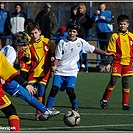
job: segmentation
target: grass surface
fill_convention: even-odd
[[[96,73],[88,72],[90,73],[80,72],[78,76],[77,83],[75,90],[76,93],[78,98],[79,104],[79,112],[81,116],[81,121],[79,125],[75,127],[71,128],[66,126],[63,121],[63,116],[66,111],[71,109],[71,105],[65,91],[63,92],[59,92],[56,97],[56,100],[54,104],[54,108],[61,111],[61,114],[57,116],[49,118],[49,120],[45,121],[36,121],[34,120],[35,114],[35,109],[32,107],[27,103],[21,99],[17,97],[11,97],[11,96],[7,94],[13,103],[17,110],[19,116],[21,120],[21,131],[133,131],[133,112],[132,114],[133,106],[133,78],[131,78],[131,84],[130,82],[131,90],[131,95],[130,93],[129,103],[131,107],[131,111],[126,111],[122,110],[121,101],[122,101],[121,80],[120,78],[109,100],[108,101],[109,108],[106,110],[101,109],[100,104],[100,100],[103,94],[110,77],[110,73]],[[5,127],[7,127],[7,120],[2,112],[0,112],[0,126]],[[47,90],[47,94],[48,96],[51,86],[52,78],[51,80]]]

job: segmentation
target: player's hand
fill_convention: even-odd
[[[55,71],[57,67],[55,64],[53,67],[52,65],[52,71]]]
[[[37,93],[37,89],[35,88],[31,85],[27,85],[26,88],[29,92],[30,94],[35,95]]]
[[[111,65],[109,63],[105,68],[107,72],[110,72],[111,68]]]
[[[1,78],[0,80],[1,84],[5,84],[5,80],[4,80]]]
[[[110,52],[111,53],[106,53],[107,56],[109,56],[113,55],[115,59],[116,55],[114,53]]]

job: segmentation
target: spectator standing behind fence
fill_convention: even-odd
[[[88,30],[92,28],[93,26],[94,21],[90,18],[89,14],[87,14],[86,9],[86,7],[84,3],[80,3],[78,7],[78,11],[76,17],[75,17],[78,22],[80,25],[80,29],[78,35],[78,37],[80,37],[86,40],[88,37]],[[86,64],[86,61],[84,60],[81,62],[81,68],[85,68]],[[83,52],[82,57],[83,59],[86,59],[86,54],[84,53]]]
[[[51,4],[49,3],[45,3],[45,4],[42,11],[40,11],[37,15],[35,19],[35,23],[36,21],[39,25],[41,30],[41,34],[44,35],[45,38],[50,38],[48,39],[52,38],[57,32],[58,30],[57,18],[51,9]]]
[[[10,35],[10,31],[9,18],[9,13],[5,8],[5,2],[0,2],[0,32],[1,44],[1,48],[0,49],[4,47],[6,44],[6,38],[1,37],[1,36],[5,36],[5,37],[9,35]]]
[[[76,17],[78,10],[78,5],[74,5],[71,7],[70,14],[69,21],[72,20],[74,20]]]
[[[112,11],[107,9],[106,8],[106,4],[104,2],[100,2],[99,5],[99,7],[92,17],[92,18],[96,23],[96,28],[97,38],[99,39],[106,40],[108,41],[99,41],[100,49],[104,50],[105,51],[107,50],[108,42],[109,39],[113,31],[112,25],[110,25],[110,23],[112,19]],[[106,57],[102,55],[100,56],[101,58],[101,62],[99,66],[101,68],[103,68],[106,64]]]
[[[11,14],[10,18],[11,32],[13,35],[18,32],[20,31],[24,31],[25,30],[24,27],[25,29],[25,24],[27,20],[27,16],[25,12],[22,11],[22,7],[21,4],[17,3],[16,5],[15,3],[15,11]]]

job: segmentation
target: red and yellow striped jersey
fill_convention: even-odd
[[[48,70],[48,72],[51,68],[51,54],[54,54],[56,46],[53,42],[46,38],[43,37],[45,36],[41,36],[39,40],[33,43],[31,41],[26,50],[26,51],[29,55],[31,60],[30,59],[28,63],[27,61],[27,64],[31,64],[32,67],[31,70],[35,72],[34,73],[33,77],[40,77],[45,76],[45,75],[46,72],[44,71]]]
[[[124,33],[117,31],[117,32],[112,34],[111,38],[110,38],[107,50],[109,52],[114,52],[116,56],[116,57],[113,62],[118,62],[123,65],[128,65],[132,63],[133,55],[133,34],[127,30],[125,33]]]

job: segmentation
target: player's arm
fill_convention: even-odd
[[[93,52],[94,53],[107,56],[111,56],[111,55],[115,57],[115,54],[111,52],[109,53],[106,52],[98,48],[95,48]]]
[[[55,60],[52,66],[52,71],[55,71],[60,62],[60,60],[59,59],[55,59]]]
[[[10,80],[15,80],[17,82],[29,91],[29,93],[33,94],[32,95],[36,94],[37,90],[37,89],[30,85],[29,86],[26,80],[24,80],[24,78],[19,74],[17,75],[16,75]]]

